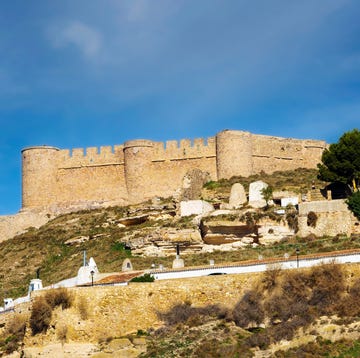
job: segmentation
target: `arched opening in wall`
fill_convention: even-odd
[[[349,197],[352,193],[350,187],[346,184],[339,182],[335,182],[326,186],[325,189],[326,192],[330,191],[331,193],[331,197],[333,200],[338,199],[345,199]]]

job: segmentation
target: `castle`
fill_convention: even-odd
[[[327,144],[323,141],[294,139],[252,134],[242,131],[225,130],[207,139],[171,141],[165,143],[148,140],[132,140],[120,145],[68,150],[47,146],[28,147],[22,150],[22,209],[43,208],[54,206],[80,205],[88,202],[119,203],[125,204],[139,202],[156,196],[169,197],[182,185],[182,178],[193,168],[208,172],[212,180],[236,176],[248,176],[263,171],[269,173],[279,170],[293,170],[297,168],[315,168]]]

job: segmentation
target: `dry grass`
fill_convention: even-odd
[[[67,341],[68,328],[67,325],[60,325],[60,326],[56,328],[56,334],[57,338],[61,343],[63,346]]]
[[[27,324],[28,324],[28,316],[24,314],[19,314],[15,313],[7,323],[5,329],[2,334],[0,338],[0,350],[5,353],[9,354],[17,350],[21,345],[25,336]]]
[[[82,320],[87,320],[89,317],[89,305],[87,299],[83,296],[79,296],[77,302],[77,309]]]
[[[172,352],[178,352],[178,356],[205,357],[227,356],[231,357],[244,356],[251,356],[251,349],[267,349],[270,344],[285,340],[292,340],[294,336],[301,328],[305,329],[320,319],[321,316],[336,317],[342,317],[343,324],[359,319],[360,305],[358,298],[360,291],[360,280],[356,280],[347,287],[345,274],[342,266],[333,263],[314,267],[306,270],[286,271],[274,269],[264,273],[255,286],[244,293],[232,310],[226,309],[216,306],[194,307],[189,303],[175,305],[172,309],[159,315],[166,325],[152,334],[149,353],[143,357],[150,357],[158,349],[166,358],[165,347]],[[240,329],[247,330],[248,334],[235,335],[230,324],[235,324]],[[214,336],[209,334],[209,330],[216,321],[220,335]],[[307,352],[308,346],[300,347],[298,352]],[[279,353],[279,356],[292,356]],[[324,348],[318,347],[320,351]]]
[[[53,309],[59,305],[62,309],[66,309],[71,307],[74,299],[72,294],[68,289],[64,288],[59,288],[57,289],[53,289],[46,291],[44,298],[51,308]]]

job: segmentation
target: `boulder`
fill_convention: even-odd
[[[238,183],[236,183],[232,185],[229,201],[229,206],[232,208],[237,208],[241,206],[246,203],[247,203],[247,199],[245,190],[242,184]]]

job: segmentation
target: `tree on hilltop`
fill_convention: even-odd
[[[322,155],[322,163],[318,165],[319,172],[318,175],[318,179],[328,182],[340,182],[348,185],[352,188],[354,192],[358,191],[360,179],[360,132],[357,128],[345,133],[341,136],[338,142],[330,145],[329,148],[324,151]]]

